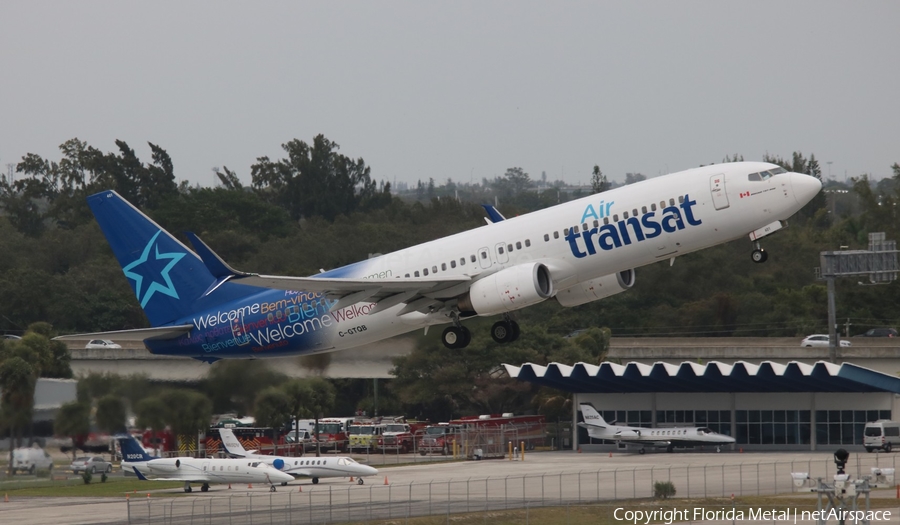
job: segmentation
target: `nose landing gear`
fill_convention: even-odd
[[[752,251],[751,256],[751,260],[755,263],[763,263],[767,261],[768,255],[766,251],[760,247],[760,245],[757,241],[756,248]]]

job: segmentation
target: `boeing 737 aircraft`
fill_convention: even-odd
[[[432,325],[449,324],[442,334],[443,343],[450,349],[466,347],[472,337],[462,321],[471,316],[503,316],[490,330],[497,343],[513,342],[519,335],[519,325],[509,317],[511,312],[550,299],[570,308],[628,290],[635,282],[634,268],[674,258],[747,235],[755,245],[751,259],[763,263],[767,257],[758,240],[786,226],[785,221],[813,198],[822,187],[818,178],[785,170],[770,163],[742,162],[707,166],[654,178],[510,219],[488,206],[489,225],[307,277],[289,277],[252,274],[232,269],[193,233],[185,233],[195,250],[187,247],[116,193],[104,190],[87,200],[153,328],[64,336],[59,339],[90,338],[143,341],[154,354],[187,356],[210,362],[224,358],[264,357],[337,351],[356,347]]]
[[[282,472],[260,461],[243,459],[197,458],[186,457],[170,458],[160,458],[151,456],[144,451],[137,439],[129,435],[115,436],[121,449],[123,459],[121,467],[123,471],[132,471],[141,480],[148,480],[148,476],[153,476],[153,481],[184,481],[184,492],[192,492],[191,483],[202,483],[201,492],[208,492],[210,483],[265,483],[270,485],[272,493],[276,490],[275,483],[285,484],[294,479],[291,475]]]
[[[585,421],[577,424],[587,429],[589,436],[594,439],[601,439],[615,441],[633,445],[640,445],[639,454],[645,454],[644,446],[659,447],[665,447],[668,452],[672,452],[675,446],[693,446],[714,445],[718,451],[722,445],[736,443],[734,438],[714,432],[710,428],[693,427],[650,428],[623,426],[608,424],[592,406],[587,404],[581,404],[580,408]]]
[[[373,467],[356,462],[353,458],[342,456],[335,456],[304,458],[271,456],[256,454],[246,451],[231,429],[223,428],[218,431],[223,444],[228,454],[239,457],[249,458],[263,462],[283,472],[296,477],[311,477],[313,484],[318,484],[319,478],[334,477],[357,477],[357,485],[364,485],[363,476],[378,475],[378,470]]]

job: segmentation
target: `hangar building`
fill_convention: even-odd
[[[616,445],[588,438],[586,430],[575,425],[581,418],[579,403],[590,403],[609,421],[622,425],[650,427],[703,426],[736,438],[736,447],[749,450],[829,450],[856,445],[861,451],[865,422],[900,416],[900,378],[848,363],[836,364],[820,361],[810,365],[794,361],[784,364],[765,361],[757,365],[741,361],[729,365],[714,361],[706,364],[687,362],[676,364],[658,362],[651,365],[632,362],[624,365],[607,362],[597,365],[578,363],[573,366],[555,363],[544,366],[527,363],[520,366],[504,365],[510,377],[574,394],[575,447],[585,450],[608,450]]]

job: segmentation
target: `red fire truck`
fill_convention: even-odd
[[[485,434],[482,438],[499,450],[508,442],[513,442],[517,448],[523,442],[526,449],[531,449],[544,445],[545,419],[542,415],[516,416],[511,413],[486,415],[467,416],[445,423],[428,426],[419,442],[419,452],[423,455],[430,453],[440,453],[444,455],[451,453],[454,439],[458,444],[469,443],[474,447],[483,445],[479,441],[478,433]]]
[[[404,417],[394,417],[390,418],[384,418],[381,423],[384,426],[382,435],[377,438],[377,448],[387,451],[396,451],[400,453],[406,453],[413,450],[415,441],[415,436],[422,433],[427,425],[416,421],[411,421],[407,422]]]
[[[337,418],[328,418],[320,419],[318,423],[318,433],[312,431],[313,436],[317,436],[320,450],[325,451],[333,451],[346,452],[348,449],[349,437],[348,432],[350,424],[354,421],[354,417],[341,417]]]

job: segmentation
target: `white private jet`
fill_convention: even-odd
[[[192,492],[191,483],[202,483],[201,492],[207,492],[211,483],[262,483],[269,484],[272,492],[276,491],[276,483],[285,484],[295,478],[260,461],[244,459],[196,458],[187,457],[167,458],[159,458],[147,454],[136,438],[130,435],[115,436],[120,446],[123,459],[121,467],[123,471],[132,471],[141,480],[166,481],[184,481],[184,492]]]
[[[313,484],[318,484],[320,478],[333,477],[357,477],[357,484],[364,485],[363,476],[378,475],[378,470],[373,467],[356,462],[353,458],[344,456],[308,457],[285,457],[256,454],[252,451],[245,450],[230,428],[221,428],[219,432],[223,445],[230,455],[252,459],[263,462],[283,472],[296,477],[311,477]]]
[[[153,328],[64,336],[59,339],[92,338],[141,341],[154,354],[186,356],[209,362],[225,358],[256,358],[338,351],[362,346],[432,325],[449,324],[441,336],[446,348],[465,348],[472,336],[461,321],[474,316],[503,316],[490,330],[494,341],[505,344],[518,338],[520,329],[509,313],[551,299],[568,308],[604,298],[633,287],[636,268],[683,255],[748,235],[753,244],[752,261],[763,262],[768,258],[758,240],[786,226],[786,220],[811,200],[821,189],[820,179],[762,162],[739,162],[705,166],[650,179],[509,219],[488,205],[488,225],[307,277],[269,276],[235,271],[193,233],[185,232],[195,250],[190,249],[111,189],[88,197],[88,202]]]
[[[648,428],[642,427],[621,426],[607,423],[597,411],[590,404],[581,404],[580,408],[585,421],[577,425],[586,428],[590,437],[594,439],[601,439],[619,442],[629,445],[640,445],[639,454],[645,454],[644,446],[657,447],[665,447],[668,452],[672,452],[675,446],[699,446],[708,445],[715,446],[718,452],[723,445],[736,443],[734,438],[714,432],[710,428],[694,427]]]

